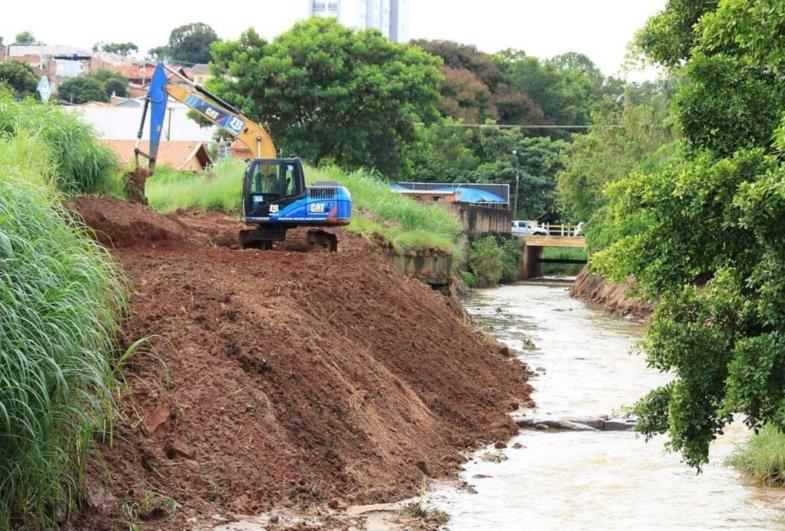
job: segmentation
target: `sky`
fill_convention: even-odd
[[[410,0],[410,38],[447,39],[478,46],[480,50],[491,53],[507,48],[516,48],[535,56],[545,58],[569,51],[582,52],[591,58],[606,75],[619,75],[628,43],[647,18],[664,8],[667,0]],[[172,28],[192,22],[204,22],[212,26],[223,40],[235,38],[245,29],[252,26],[265,37],[271,38],[287,29],[307,11],[307,0],[266,0],[226,3],[212,1],[138,0],[129,3],[87,0],[42,0],[23,2],[9,0],[0,10],[0,34],[9,44],[17,33],[28,30],[47,44],[66,44],[90,49],[97,42],[135,42],[142,51],[165,44]],[[630,73],[629,79],[650,78],[654,73]]]

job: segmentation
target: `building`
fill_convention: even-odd
[[[391,184],[392,190],[410,198],[423,202],[437,204],[456,214],[461,221],[465,233],[473,236],[483,234],[510,234],[511,228],[512,212],[510,208],[509,184],[453,183],[419,183],[403,182]]]
[[[309,16],[333,17],[337,18],[339,22],[347,26],[362,29],[376,28],[393,41],[404,42],[408,40],[409,0],[307,0],[309,7]]]
[[[157,158],[157,164],[170,166],[177,170],[184,171],[201,171],[208,167],[212,162],[205,143],[194,141],[171,141],[161,140]],[[135,161],[135,154],[136,140],[102,140],[102,142],[115,152],[122,164],[132,166]],[[140,149],[145,153],[149,153],[149,142],[143,141],[140,145]]]

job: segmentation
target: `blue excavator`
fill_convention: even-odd
[[[181,102],[204,118],[247,146],[256,157],[247,162],[243,180],[242,197],[242,216],[249,229],[240,231],[239,239],[242,248],[272,249],[274,242],[285,240],[287,231],[297,227],[308,227],[307,240],[309,247],[337,251],[337,239],[335,235],[320,228],[347,225],[351,220],[351,198],[348,190],[333,182],[318,182],[306,187],[302,161],[298,158],[279,158],[271,137],[263,127],[242,114],[238,109],[189,79],[185,74],[160,63],[156,67],[144,105],[135,152],[136,167],[135,176],[142,176],[141,189],[146,178],[154,174],[169,96]],[[142,152],[140,146],[148,111],[150,115],[150,130],[149,153]],[[148,161],[147,170],[141,167],[140,156]]]

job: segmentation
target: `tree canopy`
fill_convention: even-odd
[[[618,281],[634,274],[644,294],[660,298],[644,346],[650,366],[675,374],[673,382],[652,392],[636,406],[640,430],[648,435],[668,432],[672,449],[680,451],[687,462],[698,467],[707,461],[710,443],[739,412],[753,429],[768,423],[785,430],[785,287],[785,168],[781,156],[785,149],[785,103],[782,98],[785,49],[780,29],[785,25],[785,5],[776,0],[721,0],[717,2],[670,1],[665,11],[647,23],[647,50],[653,58],[669,66],[682,62],[684,82],[676,91],[674,113],[688,147],[682,158],[654,171],[638,169],[606,187],[609,218],[633,227],[592,258],[592,267]]]
[[[37,41],[32,32],[28,31],[24,31],[16,35],[15,40],[15,44],[26,45],[32,44],[36,44]]]
[[[190,23],[176,28],[171,31],[167,45],[151,49],[148,53],[161,59],[166,58],[174,62],[189,65],[209,62],[211,57],[210,50],[211,44],[219,40],[217,35],[211,27],[204,23]]]
[[[132,42],[113,43],[115,42],[108,43],[98,42],[93,47],[93,51],[100,51],[117,54],[124,56],[128,56],[138,52],[139,49],[137,45]]]
[[[440,83],[439,60],[416,47],[390,42],[376,30],[355,31],[342,26],[332,19],[315,18],[299,23],[269,43],[262,39],[252,30],[245,31],[238,41],[226,41],[213,44],[212,77],[207,86],[255,120],[266,123],[281,151],[296,154],[317,164],[329,160],[348,167],[374,167],[387,174],[395,174],[403,164],[402,150],[405,143],[414,139],[415,122],[432,122],[437,116],[438,87]]]
[[[16,60],[8,60],[0,63],[0,81],[12,89],[17,98],[23,98],[35,95],[38,83],[38,79],[32,67],[26,63]]]
[[[75,104],[81,104],[94,101],[105,102],[109,100],[109,96],[106,92],[104,85],[101,81],[92,76],[81,76],[64,81],[58,88],[58,100]]]

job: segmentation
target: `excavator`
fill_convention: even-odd
[[[287,231],[300,226],[309,227],[307,238],[308,247],[337,251],[336,235],[315,227],[331,227],[350,224],[351,218],[351,197],[348,190],[333,182],[317,182],[306,188],[302,161],[298,158],[279,158],[271,137],[264,128],[241,113],[238,109],[188,78],[184,72],[175,70],[160,62],[154,72],[144,106],[135,149],[136,175],[143,174],[145,179],[154,174],[169,96],[181,102],[204,118],[244,144],[255,154],[255,158],[247,162],[243,180],[242,197],[242,217],[249,228],[240,232],[239,238],[242,248],[272,249],[275,241],[285,241]],[[140,146],[148,110],[150,115],[150,130],[149,153],[142,152]],[[140,156],[148,161],[147,169],[141,168]]]

